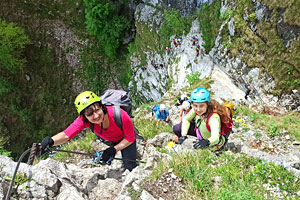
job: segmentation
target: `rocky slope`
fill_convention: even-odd
[[[13,194],[16,199],[54,199],[58,200],[85,199],[104,199],[127,200],[131,199],[132,191],[141,191],[140,195],[140,199],[144,200],[149,199],[161,199],[170,200],[174,198],[174,191],[184,191],[184,186],[181,179],[174,174],[171,170],[163,174],[155,181],[142,181],[150,175],[161,159],[166,161],[171,159],[170,155],[157,150],[157,146],[164,149],[172,137],[173,133],[162,133],[147,141],[138,140],[138,150],[141,156],[141,160],[147,163],[142,163],[131,172],[122,170],[120,161],[114,160],[111,166],[102,166],[93,163],[91,158],[83,157],[78,157],[77,162],[73,163],[67,159],[65,163],[55,161],[50,158],[41,161],[37,164],[32,166],[22,163],[20,164],[19,172],[24,173],[28,179],[20,183],[20,181],[15,183],[16,189],[13,190]],[[238,123],[247,125],[242,125],[238,128],[234,127],[228,144],[225,151],[226,154],[233,154],[238,157],[241,153],[283,166],[294,173],[296,176],[300,176],[300,157],[299,142],[293,140],[290,136],[283,133],[280,137],[269,138],[262,130],[254,129],[249,119],[243,116],[237,116],[234,120]],[[3,198],[7,192],[9,181],[17,164],[7,157],[1,156],[0,159],[1,172],[0,187],[0,198]],[[176,145],[170,149],[168,153],[175,152],[180,154],[194,151],[192,147],[194,139],[189,137],[182,145]],[[165,101],[165,103],[170,110],[173,125],[177,123],[179,109],[169,101]],[[98,151],[107,147],[100,143],[95,143],[94,148]],[[275,188],[270,188],[271,193],[275,196],[281,196],[280,191]],[[143,118],[151,119],[150,113]],[[153,188],[153,184],[162,186]],[[261,136],[256,136],[258,131]],[[116,157],[122,157],[118,153]],[[243,128],[247,126],[247,131]],[[300,196],[300,190],[297,194]]]
[[[243,99],[245,91],[249,88],[253,88],[253,95],[249,103],[262,103],[275,106],[282,106],[289,110],[300,111],[300,95],[298,90],[285,91],[289,93],[281,96],[273,95],[272,92],[275,88],[275,81],[271,75],[257,67],[250,67],[241,60],[242,55],[236,57],[230,56],[229,48],[224,45],[224,32],[229,32],[229,42],[236,34],[236,24],[233,17],[223,22],[219,30],[219,35],[216,40],[214,48],[206,54],[203,46],[204,42],[202,38],[201,29],[198,19],[194,21],[189,33],[182,36],[182,43],[177,48],[172,42],[176,36],[170,38],[171,53],[162,55],[153,50],[144,50],[147,57],[146,71],[141,70],[141,59],[135,55],[132,58],[132,68],[135,73],[132,81],[130,87],[136,90],[134,94],[142,97],[143,101],[159,101],[169,88],[168,82],[172,83],[172,89],[181,89],[188,85],[187,76],[197,72],[201,72],[201,78],[209,77],[215,81],[212,87],[216,98],[233,99],[239,101]],[[135,15],[136,20],[137,34],[143,34],[143,29],[139,29],[140,26],[149,28],[150,32],[158,32],[162,22],[162,12],[159,7],[163,7],[163,2],[159,1],[150,1],[145,4],[138,4]],[[254,1],[255,7],[255,15],[258,20],[270,20],[265,18],[270,11],[259,1]],[[192,46],[192,35],[197,37],[201,48],[200,55],[196,56],[195,46]],[[222,1],[221,16],[226,14],[228,7],[233,5],[233,1]],[[295,33],[296,29],[290,33],[296,37],[289,37],[289,42],[298,41]],[[256,24],[250,22],[249,28],[256,35]],[[152,59],[156,65],[163,64],[163,68],[155,69],[151,62]],[[246,23],[249,18],[244,18]],[[287,34],[286,29],[284,29],[285,33]]]

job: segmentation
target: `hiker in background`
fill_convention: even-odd
[[[114,158],[117,152],[121,150],[123,161],[123,165],[125,169],[131,170],[137,166],[137,162],[132,162],[132,160],[136,160],[137,151],[135,137],[134,126],[127,112],[121,109],[122,129],[119,128],[114,119],[113,110],[113,106],[107,106],[103,104],[99,96],[90,91],[86,91],[79,94],[76,98],[74,103],[79,116],[63,131],[51,137],[48,136],[43,139],[41,143],[41,154],[45,154],[50,147],[68,142],[85,128],[89,128],[93,123],[94,127],[94,133],[106,144],[110,146],[104,150],[99,160],[106,163],[110,160],[108,159]]]
[[[186,115],[191,110],[191,106],[189,101],[184,101],[182,104],[181,108],[180,109],[179,118],[179,122],[182,122],[182,117]]]
[[[145,66],[142,66],[141,68],[144,72],[147,68]]]
[[[177,41],[178,45],[181,45],[182,37],[181,36],[177,38]]]
[[[173,41],[174,46],[177,47],[178,45],[175,39]]]
[[[179,97],[176,104],[174,105],[177,106],[182,105],[183,102],[188,100],[188,97],[184,94],[182,94],[181,97]]]
[[[152,119],[155,119],[155,115],[158,110],[159,112],[160,106],[161,105],[152,105],[151,107]]]
[[[200,46],[198,45],[197,44],[196,51],[196,55],[198,58],[200,50]]]
[[[157,69],[158,69],[158,65],[156,64],[154,64],[154,68]]]
[[[249,95],[251,94],[252,90],[251,88],[248,88],[245,93],[245,99],[247,100]]]
[[[154,68],[155,62],[154,64],[154,59],[151,60],[151,64]]]
[[[163,121],[168,122],[170,121],[169,112],[165,105],[164,104],[160,104],[160,108],[157,112],[156,110],[155,116],[155,120],[158,121]]]
[[[194,142],[193,146],[195,149],[202,148],[208,148],[214,151],[221,150],[224,145],[226,144],[227,140],[226,136],[220,134],[222,130],[220,125],[223,123],[230,123],[232,129],[232,121],[229,116],[226,107],[222,106],[216,101],[210,98],[210,94],[208,90],[204,88],[197,88],[192,91],[190,100],[192,105],[192,109],[183,119],[182,123],[173,126],[173,132],[177,135],[173,137],[173,141],[182,144],[187,137],[187,135],[193,136],[197,138]],[[194,118],[196,124],[191,123]],[[227,138],[229,135],[227,133]]]
[[[192,45],[195,46],[195,45],[198,40],[194,35],[192,38]]]
[[[222,106],[223,104],[228,110],[228,115],[229,113],[231,120],[234,114],[235,114],[236,108],[234,104],[226,102],[223,102]]]
[[[170,54],[170,47],[166,47],[167,56],[168,55]]]

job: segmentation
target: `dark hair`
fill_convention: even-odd
[[[90,123],[90,121],[86,118],[85,114],[86,110],[91,109],[92,109],[96,106],[103,110],[104,115],[107,114],[107,109],[105,105],[101,103],[103,102],[99,101],[97,102],[96,102],[90,105],[81,111],[80,114],[83,118],[83,122],[86,123]]]

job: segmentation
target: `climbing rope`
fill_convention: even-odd
[[[10,195],[12,190],[13,184],[16,177],[17,172],[20,164],[24,157],[26,155],[31,151],[31,147],[30,149],[28,149],[24,152],[23,152],[18,161],[14,172],[13,175],[12,180],[11,180],[9,188],[6,195],[6,199],[4,200],[8,200],[10,199]]]
[[[14,172],[13,175],[9,188],[7,192],[5,200],[9,200],[16,175],[20,164],[24,157],[30,152],[29,159],[28,157],[27,163],[28,165],[32,165],[35,157],[36,155],[40,155],[40,144],[34,143],[33,143],[32,147],[24,152],[23,152],[18,161]],[[100,158],[102,154],[103,151],[99,153],[100,152],[97,152],[94,154],[78,152],[51,148],[50,147],[49,151],[54,151],[70,153],[84,155],[91,157],[93,157],[93,161],[98,164],[110,164],[113,159],[117,160],[121,160],[131,162],[147,163],[146,162],[139,160],[133,160],[118,158],[114,158],[109,160],[109,162],[105,163],[100,160]]]
[[[52,148],[49,149],[52,151],[54,151],[63,152],[77,154],[84,155],[95,158],[95,157],[99,157],[100,154],[100,157],[102,152],[98,153],[97,151],[95,154],[87,153],[78,152],[65,150],[58,149]],[[131,162],[133,162],[146,163],[146,162],[139,160],[132,160],[120,158],[112,158],[116,160],[121,160]]]

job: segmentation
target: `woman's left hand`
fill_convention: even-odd
[[[116,154],[116,149],[114,147],[110,147],[104,150],[100,159],[102,161],[107,162],[110,158],[114,158]]]
[[[195,149],[204,148],[208,147],[210,143],[210,141],[206,139],[201,139],[203,140],[197,139],[198,140],[194,141],[194,145],[193,146]]]

